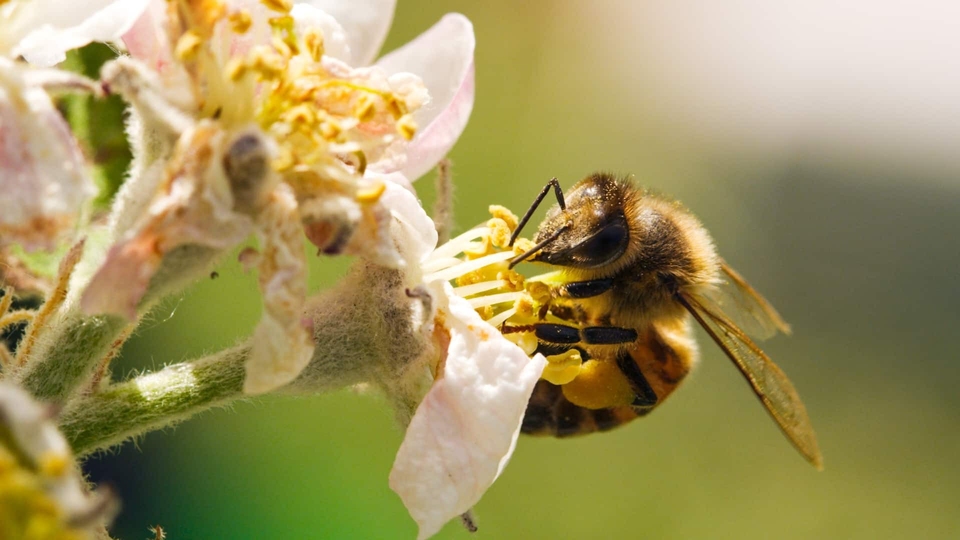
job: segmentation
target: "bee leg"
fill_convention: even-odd
[[[636,329],[607,326],[593,326],[580,329],[574,326],[551,323],[537,323],[534,330],[539,343],[537,351],[549,356],[561,353],[574,348],[581,349],[576,345],[580,343],[591,345],[612,345],[633,343],[639,338]],[[637,412],[646,412],[658,403],[658,397],[627,348],[617,353],[617,366],[631,384],[635,397],[631,405],[642,410]],[[585,354],[584,359],[588,358]]]
[[[569,345],[568,349],[581,341],[580,329],[576,327],[562,324],[548,323],[537,323],[533,325],[535,334],[539,341],[559,345]]]
[[[592,326],[584,328],[581,332],[583,337],[583,341],[587,344],[596,345],[606,345],[631,343],[637,340],[638,334],[635,329],[609,326]]]
[[[537,323],[533,325],[535,334],[538,340],[552,344],[565,345],[573,345],[581,342],[590,345],[627,344],[637,340],[638,334],[635,329],[610,326],[592,326],[581,329],[575,326],[553,323]]]
[[[594,297],[604,293],[611,289],[614,283],[613,279],[600,279],[571,282],[563,285],[558,288],[560,295],[564,297],[580,299]]]
[[[656,405],[658,401],[658,397],[642,372],[634,359],[626,349],[617,354],[617,365],[630,382],[636,396],[632,404],[634,408],[651,408]],[[637,411],[644,413],[649,411]]]

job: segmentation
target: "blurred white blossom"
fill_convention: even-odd
[[[89,0],[65,5],[45,0],[11,0],[0,4],[0,190],[4,195],[0,201],[0,246],[16,243],[28,249],[53,249],[57,242],[75,227],[86,203],[96,192],[82,155],[67,125],[51,102],[48,90],[99,91],[93,83],[79,76],[55,70],[32,67],[19,60],[20,56],[36,66],[47,68],[63,60],[67,51],[97,40],[115,40],[129,28],[146,4],[146,0],[102,1]]]
[[[0,382],[0,538],[91,538],[102,529],[111,515],[114,505],[108,495],[89,493],[67,442],[58,430],[53,421],[52,409],[38,404],[23,390],[7,382]]]

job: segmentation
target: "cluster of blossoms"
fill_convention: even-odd
[[[0,522],[47,528],[32,536],[22,533],[3,537],[55,538],[101,534],[112,504],[87,492],[74,459],[181,420],[206,408],[262,392],[311,393],[363,383],[380,388],[393,404],[406,433],[389,479],[426,538],[471,508],[502,471],[515,445],[527,402],[540,376],[559,384],[574,379],[581,363],[568,354],[546,359],[534,353],[537,343],[531,332],[499,333],[502,323],[534,321],[547,300],[543,280],[526,280],[507,265],[529,242],[506,245],[518,222],[508,210],[491,206],[491,221],[438,246],[438,227],[420,205],[411,184],[443,159],[464,128],[473,104],[473,29],[463,15],[447,15],[414,41],[375,61],[392,19],[394,0],[290,2],[286,0],[92,0],[70,9],[39,0],[0,0],[0,277],[4,284],[0,329],[21,321],[30,323],[14,351],[0,345]],[[257,269],[264,312],[248,344],[125,381],[110,382],[109,363],[143,316],[160,300],[202,277],[253,235],[259,246],[240,251],[240,263]],[[64,90],[119,95],[130,105],[127,133],[134,154],[130,170],[105,219],[90,212],[90,202],[96,191],[80,148],[51,100],[51,92]],[[324,255],[349,254],[358,258],[342,283],[313,297],[308,296],[305,239]],[[103,66],[98,82],[55,68],[68,51],[94,41],[113,42],[128,52]],[[49,280],[32,274],[18,257],[25,249],[66,253]],[[28,289],[45,292],[46,300],[37,311],[8,310]],[[19,482],[28,487],[17,495],[43,502],[12,507],[8,487]],[[44,411],[34,400],[56,404],[56,413]]]

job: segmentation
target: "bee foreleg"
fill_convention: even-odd
[[[533,325],[535,334],[538,340],[552,344],[567,344],[572,345],[581,342],[580,329],[576,327],[562,324],[548,323],[538,323]]]
[[[638,334],[635,329],[609,326],[591,326],[583,329],[582,334],[584,343],[594,345],[599,345],[622,344],[631,343],[637,340]]]
[[[611,289],[614,283],[613,279],[608,278],[604,279],[599,279],[582,281],[570,282],[558,287],[558,291],[562,297],[575,298],[580,299],[594,297],[604,293]]]
[[[537,323],[533,325],[535,334],[538,340],[551,344],[570,345],[581,343],[592,345],[606,345],[631,343],[637,340],[638,334],[635,329],[610,326],[591,326],[581,329],[575,326],[553,323]]]

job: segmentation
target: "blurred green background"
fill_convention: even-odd
[[[545,181],[556,175],[566,187],[596,169],[635,174],[640,182],[683,201],[712,232],[722,255],[772,301],[793,326],[794,336],[774,338],[763,346],[798,386],[817,429],[827,465],[821,474],[809,467],[784,440],[732,365],[701,333],[702,364],[675,397],[650,416],[614,432],[575,440],[521,439],[510,466],[476,508],[482,538],[956,538],[960,533],[960,401],[956,338],[959,322],[960,165],[958,37],[942,32],[955,9],[949,3],[860,2],[834,9],[826,3],[696,2],[655,3],[491,0],[486,2],[401,0],[385,51],[400,46],[450,11],[464,12],[476,24],[477,99],[471,122],[452,154],[457,192],[457,223],[461,230],[486,219],[486,204],[500,202],[521,213]],[[167,432],[153,434],[87,464],[95,479],[113,484],[125,504],[112,532],[124,540],[150,537],[147,526],[161,524],[171,539],[246,538],[414,538],[416,527],[386,481],[401,436],[384,399],[346,392],[306,399],[262,398],[205,414]],[[228,260],[213,279],[166,303],[128,344],[114,374],[121,377],[231,345],[250,333],[258,317],[259,299],[254,279]],[[333,283],[350,261],[316,259],[311,283],[315,291]],[[416,184],[428,207],[433,198],[432,177]],[[453,522],[437,537],[466,538],[469,534]]]

